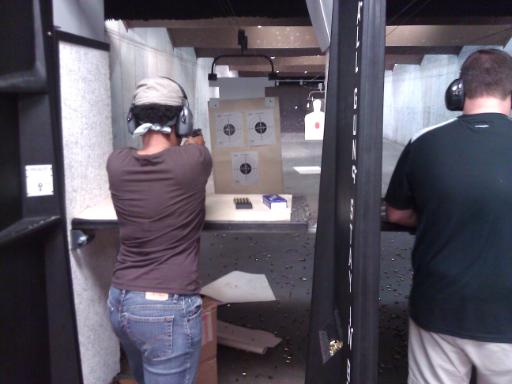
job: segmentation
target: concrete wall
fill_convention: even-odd
[[[447,110],[444,105],[444,95],[446,88],[451,81],[458,77],[459,67],[458,57],[454,55],[426,55],[421,65],[397,65],[393,71],[386,71],[385,77],[384,100],[384,138],[403,144],[407,143],[416,132],[426,127],[448,120],[457,114]]]
[[[210,94],[209,84],[207,79],[211,64],[211,59],[197,59],[193,48],[174,48],[171,43],[166,28],[138,28],[126,30],[121,22],[115,21],[107,21],[106,26],[108,39],[111,46],[111,61],[112,115],[114,147],[135,146],[139,145],[140,139],[133,139],[127,131],[126,126],[126,116],[130,106],[133,92],[138,81],[146,77],[162,75],[171,77],[180,83],[186,91],[195,119],[195,126],[203,129],[206,140],[209,144],[209,137],[207,105]]]
[[[459,77],[460,67],[469,54],[481,48],[490,48],[479,46],[467,46],[462,49],[459,55],[426,55],[420,65],[397,65],[393,71],[386,71],[385,76],[384,99],[384,121],[383,130],[384,138],[405,145],[415,133],[424,128],[444,122],[459,115],[461,113],[448,111],[445,106],[444,101],[445,90],[451,81]],[[505,49],[512,53],[512,43],[509,43]]]
[[[61,30],[67,32],[97,40],[105,41],[104,22],[104,0],[53,0],[53,9],[54,25]]]
[[[307,106],[307,100],[310,90],[311,89],[299,86],[285,85],[283,86],[266,88],[266,96],[271,97],[279,97],[280,103],[281,133],[299,133],[304,139],[305,124],[304,120],[306,114],[312,112],[312,105],[308,111]],[[313,95],[318,97],[318,94]]]
[[[59,47],[63,147],[64,152],[66,208],[69,229],[71,219],[88,207],[98,204],[109,198],[108,182],[105,168],[106,160],[112,149],[110,77],[109,72],[109,52],[102,51],[62,42]],[[119,370],[119,348],[117,340],[111,330],[106,308],[106,297],[111,278],[117,248],[116,231],[107,232],[100,231],[91,245],[70,253],[76,315],[84,384],[107,384]]]

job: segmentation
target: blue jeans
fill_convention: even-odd
[[[144,292],[121,290],[111,287],[109,292],[108,303],[111,323],[116,334],[128,357],[129,363],[138,384],[190,384],[194,383],[200,358],[201,344],[201,309],[202,301],[199,295],[175,295],[169,294],[168,300],[148,300]]]

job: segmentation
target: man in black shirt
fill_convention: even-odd
[[[414,275],[410,299],[409,384],[448,384],[469,383],[472,366],[476,366],[479,384],[512,384],[512,123],[508,118],[511,108],[512,76],[512,58],[503,51],[490,49],[475,52],[464,63],[461,69],[461,77],[464,90],[464,112],[458,118],[437,126],[425,129],[414,136],[405,148],[398,162],[386,195],[387,210],[389,221],[418,228],[412,256]]]

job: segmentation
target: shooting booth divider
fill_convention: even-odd
[[[0,8],[1,51],[5,53],[0,66],[0,116],[2,120],[2,139],[0,143],[0,176],[3,181],[0,190],[0,298],[2,305],[0,320],[0,382],[31,384],[62,383],[81,383],[82,379],[69,264],[65,217],[63,166],[60,124],[55,32],[53,28],[51,2],[46,0],[2,2]]]
[[[379,270],[382,139],[382,118],[384,75],[385,26],[385,2],[380,0],[334,0],[327,91],[326,119],[324,135],[318,223],[317,231],[306,384],[329,383],[377,384]]]
[[[35,0],[22,2],[2,2],[0,13],[1,47],[3,52],[10,52],[0,64],[0,113],[3,125],[3,139],[0,143],[0,174],[5,182],[0,195],[0,297],[5,315],[0,318],[0,383],[83,383],[72,289],[66,223],[63,139],[60,117],[58,64],[59,41],[52,25],[51,0]],[[385,2],[381,0],[334,0],[328,98],[323,155],[315,270],[307,377],[307,383],[340,383],[375,384],[377,375],[377,340],[380,216],[380,169],[382,137],[382,104],[384,65]],[[70,57],[81,52],[62,46]]]

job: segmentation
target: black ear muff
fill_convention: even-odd
[[[455,80],[450,84],[445,93],[445,100],[446,108],[451,111],[463,111],[464,107],[464,90],[462,80],[461,78]]]
[[[134,106],[131,106],[128,112],[127,117],[127,125],[129,133],[133,135],[133,134],[136,129],[137,128],[135,119],[133,115],[132,108]]]

